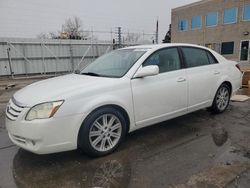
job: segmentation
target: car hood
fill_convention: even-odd
[[[71,96],[75,93],[79,93],[79,89],[81,92],[93,90],[94,88],[103,87],[108,80],[114,80],[114,78],[109,78],[89,76],[85,75],[69,74],[70,75],[61,76],[37,82],[27,86],[20,90],[15,93],[13,97],[20,104],[24,106],[31,107],[37,104],[50,101],[63,100]]]

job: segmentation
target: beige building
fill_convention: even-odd
[[[243,69],[250,68],[250,0],[205,0],[173,9],[172,10],[172,42],[190,43],[202,45],[212,48],[227,58],[238,61]]]

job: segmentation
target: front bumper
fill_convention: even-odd
[[[48,119],[44,119],[29,121],[24,120],[24,116],[29,109],[25,109],[20,115],[17,120],[13,121],[6,117],[6,126],[10,138],[13,143],[22,148],[37,154],[46,154],[60,152],[64,151],[73,150],[77,148],[77,139],[79,130],[82,123],[85,118],[83,114],[79,114],[66,116],[62,117],[55,117]]]

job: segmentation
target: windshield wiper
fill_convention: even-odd
[[[91,72],[87,72],[85,73],[81,73],[82,75],[86,75],[99,77],[102,76],[96,73]]]

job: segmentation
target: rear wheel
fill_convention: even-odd
[[[230,88],[227,84],[222,84],[217,91],[214,99],[212,107],[210,108],[213,113],[220,113],[224,112],[227,108],[229,104],[230,100],[231,93]]]
[[[95,111],[88,116],[84,122],[80,130],[78,138],[78,144],[80,148],[86,153],[92,156],[101,156],[106,155],[114,151],[125,137],[126,129],[126,123],[125,119],[122,114],[118,111],[110,107],[105,107]]]

